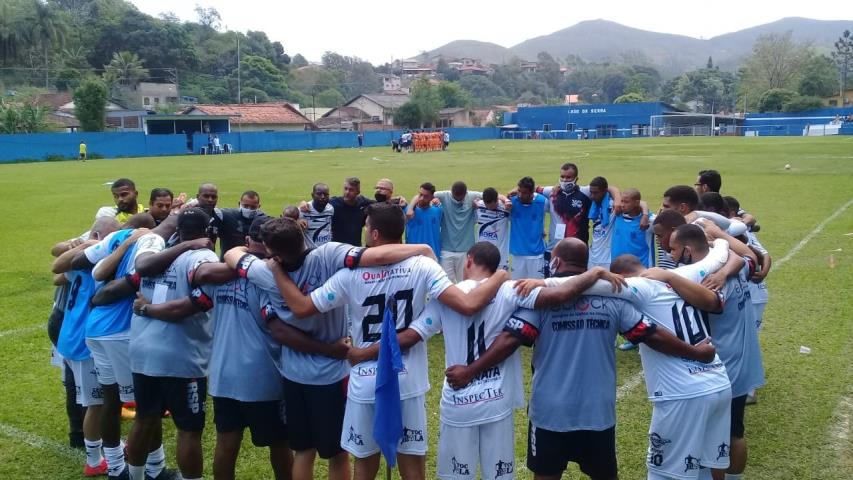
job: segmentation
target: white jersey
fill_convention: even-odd
[[[611,263],[611,250],[613,232],[616,226],[614,207],[612,201],[606,213],[605,211],[602,215],[607,217],[608,221],[606,225],[600,220],[595,220],[592,225],[592,243],[589,249],[589,262],[590,266],[605,266]]]
[[[751,299],[753,304],[766,304],[769,300],[769,296],[766,284],[764,280],[758,283],[756,283],[750,280],[748,284]],[[758,240],[754,233],[748,231],[747,236],[749,245],[752,246],[763,255],[768,255],[768,252]]]
[[[482,200],[476,200],[477,214],[477,241],[484,241],[494,244],[499,250],[501,255],[500,268],[508,268],[509,240],[509,221],[510,213],[502,202],[498,202],[498,207],[495,211],[487,208]]]
[[[506,282],[490,304],[473,316],[465,316],[438,302],[430,302],[421,316],[416,319],[410,327],[419,333],[424,340],[443,331],[446,368],[455,365],[468,365],[478,358],[495,340],[521,300],[515,293],[513,282]],[[511,415],[513,408],[524,407],[524,392],[521,372],[520,353],[517,349],[512,355],[499,364],[478,374],[466,387],[455,391],[444,379],[441,400],[441,422],[456,427],[473,426],[496,421]],[[467,293],[480,284],[472,280],[465,280],[456,286]]]
[[[306,247],[311,248],[318,247],[332,240],[332,218],[334,214],[334,208],[329,202],[322,211],[318,211],[315,207],[313,202],[308,202],[309,212],[300,212],[300,218],[304,219],[307,223],[307,228],[304,234],[305,238]]]
[[[338,271],[321,287],[310,293],[311,299],[318,310],[323,313],[347,304],[352,322],[350,333],[354,347],[365,348],[379,341],[386,299],[391,296],[396,300],[394,313],[397,330],[408,327],[424,310],[428,297],[434,299],[452,285],[446,274],[436,262],[426,257],[417,256],[392,265]],[[428,389],[426,346],[422,341],[402,354],[403,368],[399,375],[401,400],[424,394]],[[360,403],[373,403],[377,368],[375,359],[355,365],[351,368],[347,399]]]
[[[628,286],[618,294],[613,294],[611,283],[601,281],[585,293],[606,296],[616,296],[629,301],[660,328],[664,328],[684,342],[695,345],[706,339],[709,335],[708,313],[695,308],[686,302],[667,284],[654,280],[642,278],[627,278]],[[640,352],[649,400],[654,401],[676,400],[697,397],[728,389],[730,384],[724,364],[717,355],[708,363],[668,355],[641,344]],[[697,275],[683,275],[679,268],[673,271],[697,283],[702,279]]]

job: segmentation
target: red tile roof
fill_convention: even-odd
[[[209,115],[222,115],[231,116],[231,124],[298,124],[303,125],[312,123],[310,119],[301,114],[296,108],[285,102],[276,103],[242,104],[227,104],[217,105],[201,104],[188,107],[182,114],[190,114],[194,112]]]

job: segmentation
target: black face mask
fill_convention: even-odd
[[[386,202],[389,198],[387,194],[376,192],[374,195],[375,200],[378,202]]]

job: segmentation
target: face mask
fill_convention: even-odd
[[[686,254],[686,250],[683,250],[681,255],[678,261],[679,264],[688,265],[692,264],[692,256]]]
[[[388,199],[388,195],[387,195],[383,193],[376,192],[374,196],[374,197],[377,202],[386,202]]]
[[[576,183],[572,181],[560,181],[560,185],[562,190],[567,193],[568,193],[572,192],[575,188],[576,187]]]
[[[243,218],[247,219],[251,219],[256,215],[257,211],[258,210],[254,210],[244,207],[241,206],[239,209],[241,214]]]
[[[549,269],[550,274],[552,277],[556,274],[558,266],[557,263],[558,259],[557,258],[553,258],[550,262],[548,267]]]

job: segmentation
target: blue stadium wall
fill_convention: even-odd
[[[754,132],[759,136],[802,136],[805,128],[810,125],[825,125],[831,123],[837,116],[842,118],[848,115],[853,115],[853,107],[830,108],[798,112],[764,113],[747,114],[744,121],[743,132]],[[841,126],[840,134],[853,134],[853,123],[847,122]]]
[[[35,161],[53,158],[77,158],[80,140],[87,144],[89,156],[106,158],[181,155],[190,152],[199,153],[202,147],[207,145],[207,134],[194,134],[190,140],[186,135],[149,135],[139,132],[106,132],[96,133],[0,134],[0,163],[19,161]],[[256,152],[337,148],[349,148],[357,146],[357,134],[353,132],[307,132],[235,132],[219,135],[221,143],[232,144],[236,152]],[[498,138],[498,129],[493,127],[476,128],[447,128],[452,142],[491,139]],[[402,131],[365,131],[365,146],[390,146],[392,138],[399,138]]]
[[[516,125],[519,131],[555,131],[574,130],[573,135],[555,134],[555,138],[562,135],[568,138],[577,138],[585,130],[590,138],[624,138],[642,136],[643,128],[649,126],[652,116],[676,110],[672,107],[660,102],[648,102],[644,103],[616,104],[579,104],[552,106],[522,107],[503,122]]]

